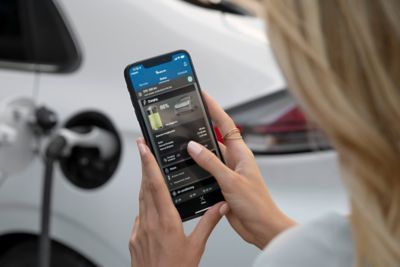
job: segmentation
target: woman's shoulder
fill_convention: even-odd
[[[317,267],[323,266],[330,267],[339,266],[344,267],[348,266],[351,267],[353,262],[353,249],[350,223],[347,217],[337,214],[329,214],[318,219],[312,222],[294,227],[278,235],[265,249],[256,260],[254,267],[300,267],[298,266]]]

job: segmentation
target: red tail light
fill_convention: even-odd
[[[254,126],[252,129],[255,133],[278,133],[297,132],[306,131],[308,126],[307,127],[307,122],[305,117],[298,107],[293,107],[285,113],[283,113],[281,117],[279,117],[274,121],[267,125]]]
[[[285,90],[239,106],[228,110],[227,111],[232,117],[240,128],[245,141],[254,153],[267,154],[295,153],[329,149],[329,143],[323,134],[309,123],[303,113],[291,97]]]

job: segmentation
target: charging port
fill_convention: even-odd
[[[115,152],[111,157],[107,158],[101,157],[99,149],[95,146],[91,147],[85,147],[77,146],[73,147],[68,156],[62,156],[59,160],[61,169],[66,178],[72,183],[80,188],[87,189],[92,189],[97,188],[105,184],[110,179],[117,169],[121,154],[122,147],[120,137],[116,129],[110,119],[102,113],[95,111],[83,111],[73,116],[65,123],[64,128],[80,133],[84,133],[88,131],[93,127],[97,127],[106,131],[113,135],[117,141],[117,146]]]

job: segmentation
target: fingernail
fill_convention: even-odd
[[[221,206],[219,210],[219,213],[223,216],[227,214],[229,210],[229,207],[227,203],[225,203],[222,205]]]
[[[199,144],[197,142],[191,141],[188,144],[188,150],[190,154],[191,152],[191,154],[196,156],[197,155],[202,151],[203,147]]]

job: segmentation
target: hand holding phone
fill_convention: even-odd
[[[257,165],[254,155],[237,133],[232,139],[225,139],[225,145],[221,144],[221,150],[226,161],[226,165],[206,149],[202,148],[193,150],[189,146],[189,152],[193,159],[203,168],[213,174],[220,186],[227,203],[222,206],[220,210],[220,214],[225,214],[230,224],[241,237],[246,241],[262,249],[278,234],[286,229],[295,225],[296,223],[282,212],[272,198],[264,179]],[[233,121],[225,111],[205,92],[203,95],[209,109],[211,118],[224,136],[236,127]]]

